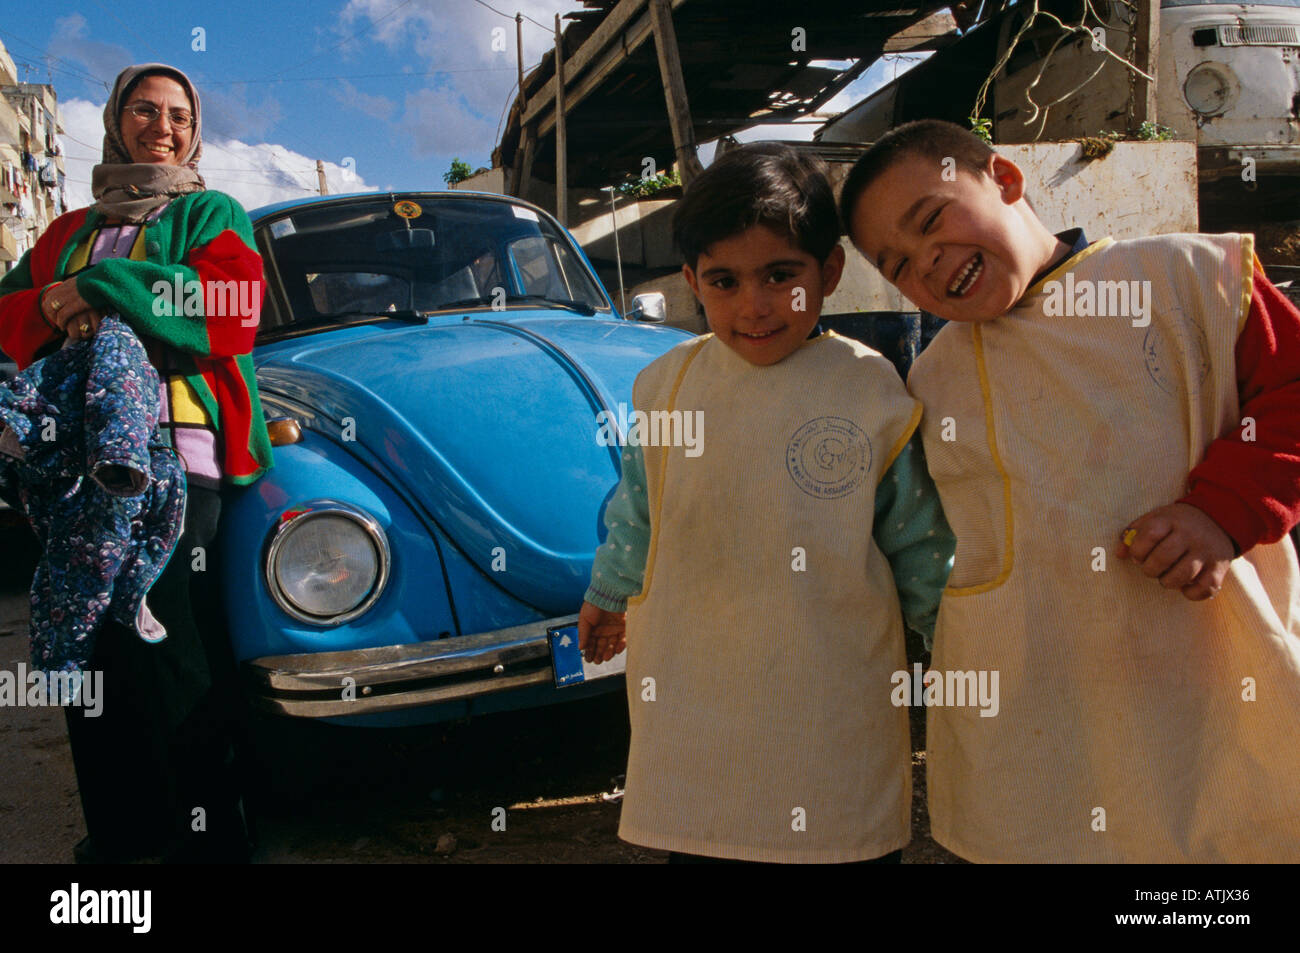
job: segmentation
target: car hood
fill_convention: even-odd
[[[576,611],[589,580],[590,564],[599,541],[601,508],[618,479],[618,448],[600,445],[597,413],[631,403],[632,384],[639,370],[685,337],[674,329],[622,321],[511,318],[403,328],[364,328],[290,341],[257,358],[259,386],[268,398],[280,395],[341,427],[345,446],[350,436],[398,487],[404,487],[476,565],[511,594],[551,615]],[[339,431],[326,422],[308,419],[306,425]]]

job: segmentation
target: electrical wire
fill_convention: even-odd
[[[381,23],[390,18],[409,4],[412,0],[404,0],[388,13],[376,20],[372,20],[369,26],[345,38],[323,52],[273,74],[272,78],[277,77],[323,57],[349,42],[372,30]]]
[[[475,0],[476,3],[499,15],[512,21],[516,21],[516,17],[502,12],[492,7],[483,0]],[[544,30],[549,34],[554,35],[554,27],[542,24],[525,14],[520,13],[519,16]]]

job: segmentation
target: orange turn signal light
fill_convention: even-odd
[[[281,446],[299,443],[303,437],[299,423],[291,418],[278,418],[267,422],[268,435],[272,446]]]

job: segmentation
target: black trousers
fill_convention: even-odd
[[[104,699],[99,717],[86,717],[86,708],[68,707],[65,711],[81,801],[92,850],[101,860],[122,861],[161,855],[173,861],[246,861],[248,844],[234,762],[234,741],[241,732],[235,667],[212,574],[217,570],[208,548],[215,536],[222,503],[217,489],[189,487],[183,533],[168,564],[146,599],[152,612],[168,632],[160,643],[148,644],[131,629],[109,620],[98,631],[90,668],[103,673]]]

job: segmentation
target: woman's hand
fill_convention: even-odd
[[[97,331],[103,315],[80,295],[75,278],[51,287],[41,298],[40,305],[41,314],[48,324],[62,331],[73,342],[93,337]]]

